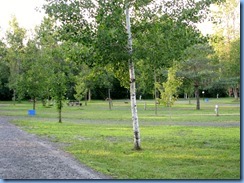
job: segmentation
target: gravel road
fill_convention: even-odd
[[[71,155],[60,150],[51,144],[51,143],[41,139],[34,135],[29,134],[23,131],[12,124],[9,123],[9,118],[5,117],[0,117],[0,178],[3,179],[112,179],[109,177],[101,174],[81,164],[72,157]]]

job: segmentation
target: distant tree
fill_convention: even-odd
[[[51,87],[52,95],[55,100],[56,103],[59,116],[58,115],[59,123],[63,122],[62,121],[62,115],[63,101],[65,100],[65,96],[67,89],[67,85],[66,87],[67,81],[67,77],[68,69],[69,69],[65,61],[65,56],[62,48],[61,45],[58,45],[58,46],[52,49],[52,55],[53,73],[52,72],[53,76],[51,82]]]
[[[36,106],[36,101],[38,97],[41,98],[44,90],[46,86],[46,82],[45,82],[47,77],[46,73],[45,66],[41,61],[40,56],[40,50],[36,47],[37,45],[35,40],[29,40],[25,49],[24,59],[22,63],[22,67],[23,71],[20,75],[19,77],[20,77],[18,85],[22,92],[27,95],[30,96],[33,102],[33,110],[35,110]]]
[[[178,70],[176,66],[174,66],[170,68],[169,67],[168,72],[167,81],[162,83],[157,83],[157,88],[159,89],[161,98],[160,100],[165,106],[170,107],[172,106],[177,99],[178,97],[178,90],[182,83],[182,79],[176,76],[176,74],[177,70]]]
[[[154,92],[155,102],[155,113],[157,116],[157,93],[156,84],[160,78],[160,73],[162,69],[166,69],[172,66],[174,60],[179,62],[183,53],[185,49],[193,44],[201,43],[207,41],[207,39],[201,36],[200,32],[194,27],[187,24],[183,22],[175,21],[172,17],[168,15],[164,15],[159,17],[152,13],[150,19],[145,19],[142,23],[135,26],[136,37],[135,42],[135,53],[137,58],[140,58],[140,63],[143,62],[143,68],[139,68],[139,72],[147,72],[143,75],[151,75],[151,77],[145,77],[152,80],[142,80],[142,86],[146,82],[151,82],[152,87],[147,88]],[[149,70],[145,70],[146,67]],[[149,84],[146,85],[149,86]]]
[[[220,68],[219,72],[220,76],[220,82],[222,87],[226,87],[227,91],[229,89],[233,89],[233,94],[236,99],[238,99],[238,91],[240,88],[240,42],[240,38],[238,38],[229,42],[230,43],[226,42],[224,38],[222,38],[216,37],[212,39],[211,43],[216,51],[219,62]]]
[[[229,89],[233,89],[234,98],[238,99],[238,91],[240,88],[240,2],[236,0],[226,0],[225,3],[220,4],[216,9],[212,11],[214,22],[215,20],[214,28],[215,32],[211,40],[211,44],[216,52],[218,57],[219,62],[221,66],[220,75],[220,80],[223,85]]]
[[[7,44],[9,47],[7,50],[7,56],[8,66],[10,69],[9,84],[9,88],[14,91],[13,92],[13,100],[15,103],[16,99],[16,95],[19,99],[23,98],[23,93],[19,87],[18,89],[18,85],[19,75],[22,71],[22,65],[24,49],[24,41],[26,33],[25,29],[20,27],[17,21],[16,17],[13,17],[9,24],[10,26],[9,30],[6,33],[6,38]]]
[[[217,5],[215,4],[216,9],[215,7],[211,12],[214,25],[213,27],[215,32],[214,35],[224,38],[225,42],[225,43],[229,43],[233,40],[239,39],[240,35],[240,1],[236,0],[226,0],[222,3]],[[221,48],[224,49],[228,49],[229,45],[225,45],[225,48]]]
[[[79,101],[79,102],[83,99],[86,94],[87,96],[87,89],[82,77],[76,77],[76,83],[78,83],[74,86],[76,87],[74,88],[76,93],[74,95],[75,99]]]
[[[87,71],[88,73],[90,70],[87,65],[83,64],[82,64],[79,69],[79,74],[75,76],[75,87],[74,87],[76,94],[75,92],[74,97],[77,99],[75,100],[81,101],[85,96],[86,104],[87,102],[87,93],[89,89],[92,89],[90,88],[89,87],[89,83],[87,82],[91,82],[86,80],[88,75]]]
[[[183,78],[182,89],[181,91],[184,93],[185,96],[184,96],[186,100],[188,97],[189,103],[190,105],[191,103],[191,97],[192,97],[194,92],[194,88],[192,86],[192,82],[190,80],[186,80],[186,79],[184,80]]]
[[[230,48],[229,59],[224,62],[221,68],[222,68],[222,76],[224,76],[226,82],[230,84],[227,84],[232,87],[234,91],[234,95],[235,99],[238,99],[239,96],[238,93],[240,89],[240,75],[241,77],[240,68],[240,64],[241,60],[240,55],[241,57],[240,46],[240,38],[237,38],[239,39],[233,40],[230,44]]]
[[[69,64],[67,57],[67,50],[69,45],[64,42],[59,41],[59,38],[57,30],[55,26],[55,22],[49,18],[44,18],[43,22],[37,31],[38,41],[38,45],[40,49],[40,58],[42,61],[44,67],[45,65],[44,71],[49,71],[46,74],[46,87],[43,92],[43,97],[51,96],[55,101],[57,107],[58,113],[58,120],[61,124],[62,120],[62,115],[63,101],[65,100],[65,96],[67,91],[67,82],[69,81],[70,77],[69,73],[71,68],[72,68]]]
[[[9,93],[8,88],[8,80],[10,73],[10,69],[9,69],[6,57],[7,55],[7,48],[6,44],[2,41],[0,39],[0,92],[1,98],[4,98],[7,93]]]
[[[167,81],[163,82],[162,84],[160,83],[156,83],[156,86],[157,88],[160,92],[160,100],[159,98],[160,103],[162,102],[165,106],[169,107],[169,109],[171,112],[171,108],[175,101],[177,100],[178,96],[178,90],[182,83],[182,79],[176,76],[177,68],[175,64],[174,66],[168,69],[168,72]],[[171,113],[170,113],[170,117],[171,117]]]
[[[113,88],[113,82],[115,78],[113,71],[113,68],[111,64],[108,64],[103,67],[97,66],[99,67],[93,67],[92,72],[94,73],[93,76],[95,84],[100,88],[104,87],[105,88],[107,89],[107,94],[105,96],[107,97],[103,99],[106,99],[108,102],[110,111],[112,108],[112,104],[111,91]]]
[[[195,92],[195,96],[197,100],[196,109],[198,110],[200,109],[199,88],[205,86],[209,84],[218,78],[216,74],[218,69],[217,68],[213,61],[214,61],[214,52],[212,48],[207,44],[198,44],[191,47],[190,47],[185,50],[185,58],[183,62],[181,62],[181,68],[178,72],[180,76],[184,77],[185,80],[187,80],[192,83],[192,88],[194,85]]]

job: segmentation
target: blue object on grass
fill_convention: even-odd
[[[34,116],[36,114],[35,110],[28,110],[28,115],[30,116]]]

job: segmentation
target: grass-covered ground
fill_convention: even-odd
[[[63,123],[58,123],[57,117],[58,115],[55,107],[47,108],[38,103],[36,111],[36,116],[31,117],[27,115],[27,110],[32,108],[32,104],[28,102],[24,102],[14,105],[9,102],[0,102],[0,116],[16,116],[14,123],[30,133],[37,134],[59,144],[66,151],[72,154],[83,163],[99,171],[117,178],[128,179],[240,179],[240,103],[232,98],[226,98],[224,99],[211,99],[207,102],[201,101],[201,110],[195,110],[195,100],[189,105],[187,100],[180,99],[171,109],[161,106],[158,107],[158,116],[155,115],[154,106],[154,102],[149,100],[147,101],[138,101],[138,111],[141,135],[142,151],[137,151],[133,150],[133,134],[130,107],[130,103],[125,103],[125,100],[113,101],[113,107],[110,112],[107,101],[91,101],[88,106],[74,107],[65,106],[63,112]],[[216,104],[219,104],[219,116],[217,117],[214,110]],[[146,110],[144,110],[144,105],[146,103]]]

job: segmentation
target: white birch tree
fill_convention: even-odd
[[[126,7],[126,24],[128,36],[128,51],[130,56],[129,59],[129,64],[130,82],[130,93],[131,107],[132,119],[133,123],[134,141],[134,149],[138,150],[141,149],[140,140],[139,122],[138,118],[137,109],[136,94],[135,75],[134,64],[132,58],[132,38],[130,24],[130,18],[129,5],[127,2]]]

